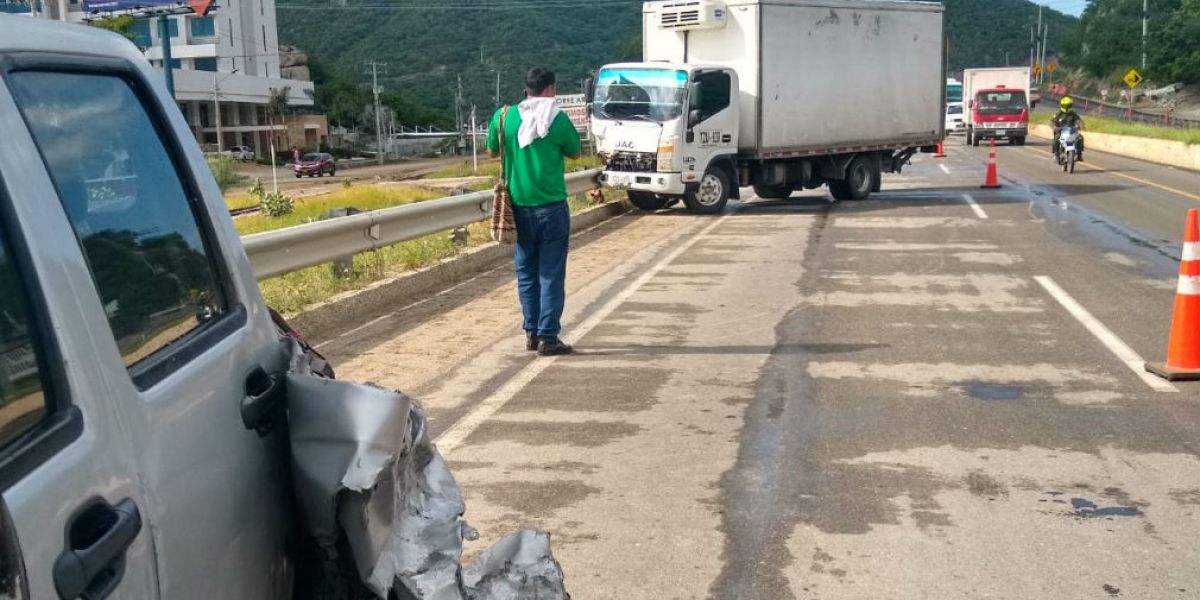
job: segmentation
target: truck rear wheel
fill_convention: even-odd
[[[755,185],[753,188],[755,193],[759,198],[766,199],[786,199],[790,197],[793,191],[792,186],[784,185]]]
[[[685,194],[684,201],[690,211],[700,214],[715,214],[721,212],[726,205],[731,194],[730,183],[727,174],[720,168],[713,168],[706,173],[702,179],[699,186]]]
[[[649,192],[632,190],[628,192],[628,196],[630,203],[637,208],[644,211],[655,211],[665,208],[667,204],[667,198]]]
[[[980,145],[980,139],[978,135],[974,135],[969,137],[969,143],[971,143],[971,145],[976,147]]]
[[[836,200],[861,200],[866,199],[877,185],[877,181],[880,177],[880,173],[875,169],[871,160],[864,156],[858,156],[846,167],[845,179],[832,181],[829,185],[831,193]]]

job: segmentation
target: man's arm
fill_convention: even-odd
[[[499,145],[499,127],[501,112],[505,109],[499,109],[494,115],[489,127],[486,144],[487,155],[492,158],[499,157],[500,148]]]
[[[578,132],[565,113],[560,112],[552,125],[556,139],[559,141],[564,156],[572,159],[579,158],[582,150],[582,144]]]

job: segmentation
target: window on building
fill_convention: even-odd
[[[168,22],[169,37],[174,38],[179,38],[179,23],[177,19],[170,19]]]
[[[182,63],[181,59],[172,59],[170,64],[172,69],[177,70],[182,69]],[[164,64],[162,60],[156,60],[153,64],[160,67]]]
[[[186,340],[213,325],[230,310],[215,264],[213,247],[202,226],[202,220],[168,148],[173,144],[127,80],[113,75],[24,71],[11,74],[8,82],[59,193],[61,201],[82,248],[117,346],[137,385],[154,382],[140,379],[142,361],[151,361],[160,352],[186,344]],[[78,111],[79,106],[95,107],[90,111]]]
[[[216,33],[215,28],[215,20],[211,17],[199,17],[190,19],[190,28],[191,36],[195,38],[208,38],[215,37]]]
[[[146,19],[138,19],[134,21],[129,30],[133,37],[133,42],[139,47],[144,48],[148,48],[152,46],[151,25],[151,21]]]
[[[194,69],[198,71],[204,71],[215,72],[218,70],[217,65],[217,58],[196,58],[194,61]]]

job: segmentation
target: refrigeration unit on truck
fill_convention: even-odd
[[[932,152],[944,133],[943,7],[940,3],[875,0],[687,0],[644,3],[643,62],[605,65],[589,85],[593,133],[605,163],[602,184],[628,190],[632,203],[644,210],[660,209],[681,199],[694,213],[719,213],[731,197],[739,197],[739,186],[752,186],[759,198],[785,199],[795,191],[828,185],[835,199],[862,199],[879,189],[882,172],[898,172],[918,150]]]
[[[999,140],[1003,139],[1014,145],[1023,145],[1028,134],[1029,112],[1030,69],[1026,67],[966,69],[963,74],[963,91],[969,117],[967,125],[966,143],[977,146],[981,141],[994,139]]]

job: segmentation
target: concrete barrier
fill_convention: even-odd
[[[1091,132],[1084,130],[1086,149],[1129,157],[1164,165],[1196,171],[1200,171],[1200,145],[1193,145],[1175,141]],[[1032,128],[1033,134],[1051,140],[1053,133],[1052,127],[1040,123]]]
[[[458,284],[512,260],[513,246],[489,243],[481,246],[469,249],[456,256],[424,268],[379,281],[365,288],[344,293],[307,309],[300,313],[286,316],[290,325],[312,343],[318,343],[336,336],[347,328],[347,324],[364,323],[374,318],[389,314],[406,305]],[[573,215],[571,221],[572,235],[583,231],[630,210],[630,205],[623,200],[593,207]]]

